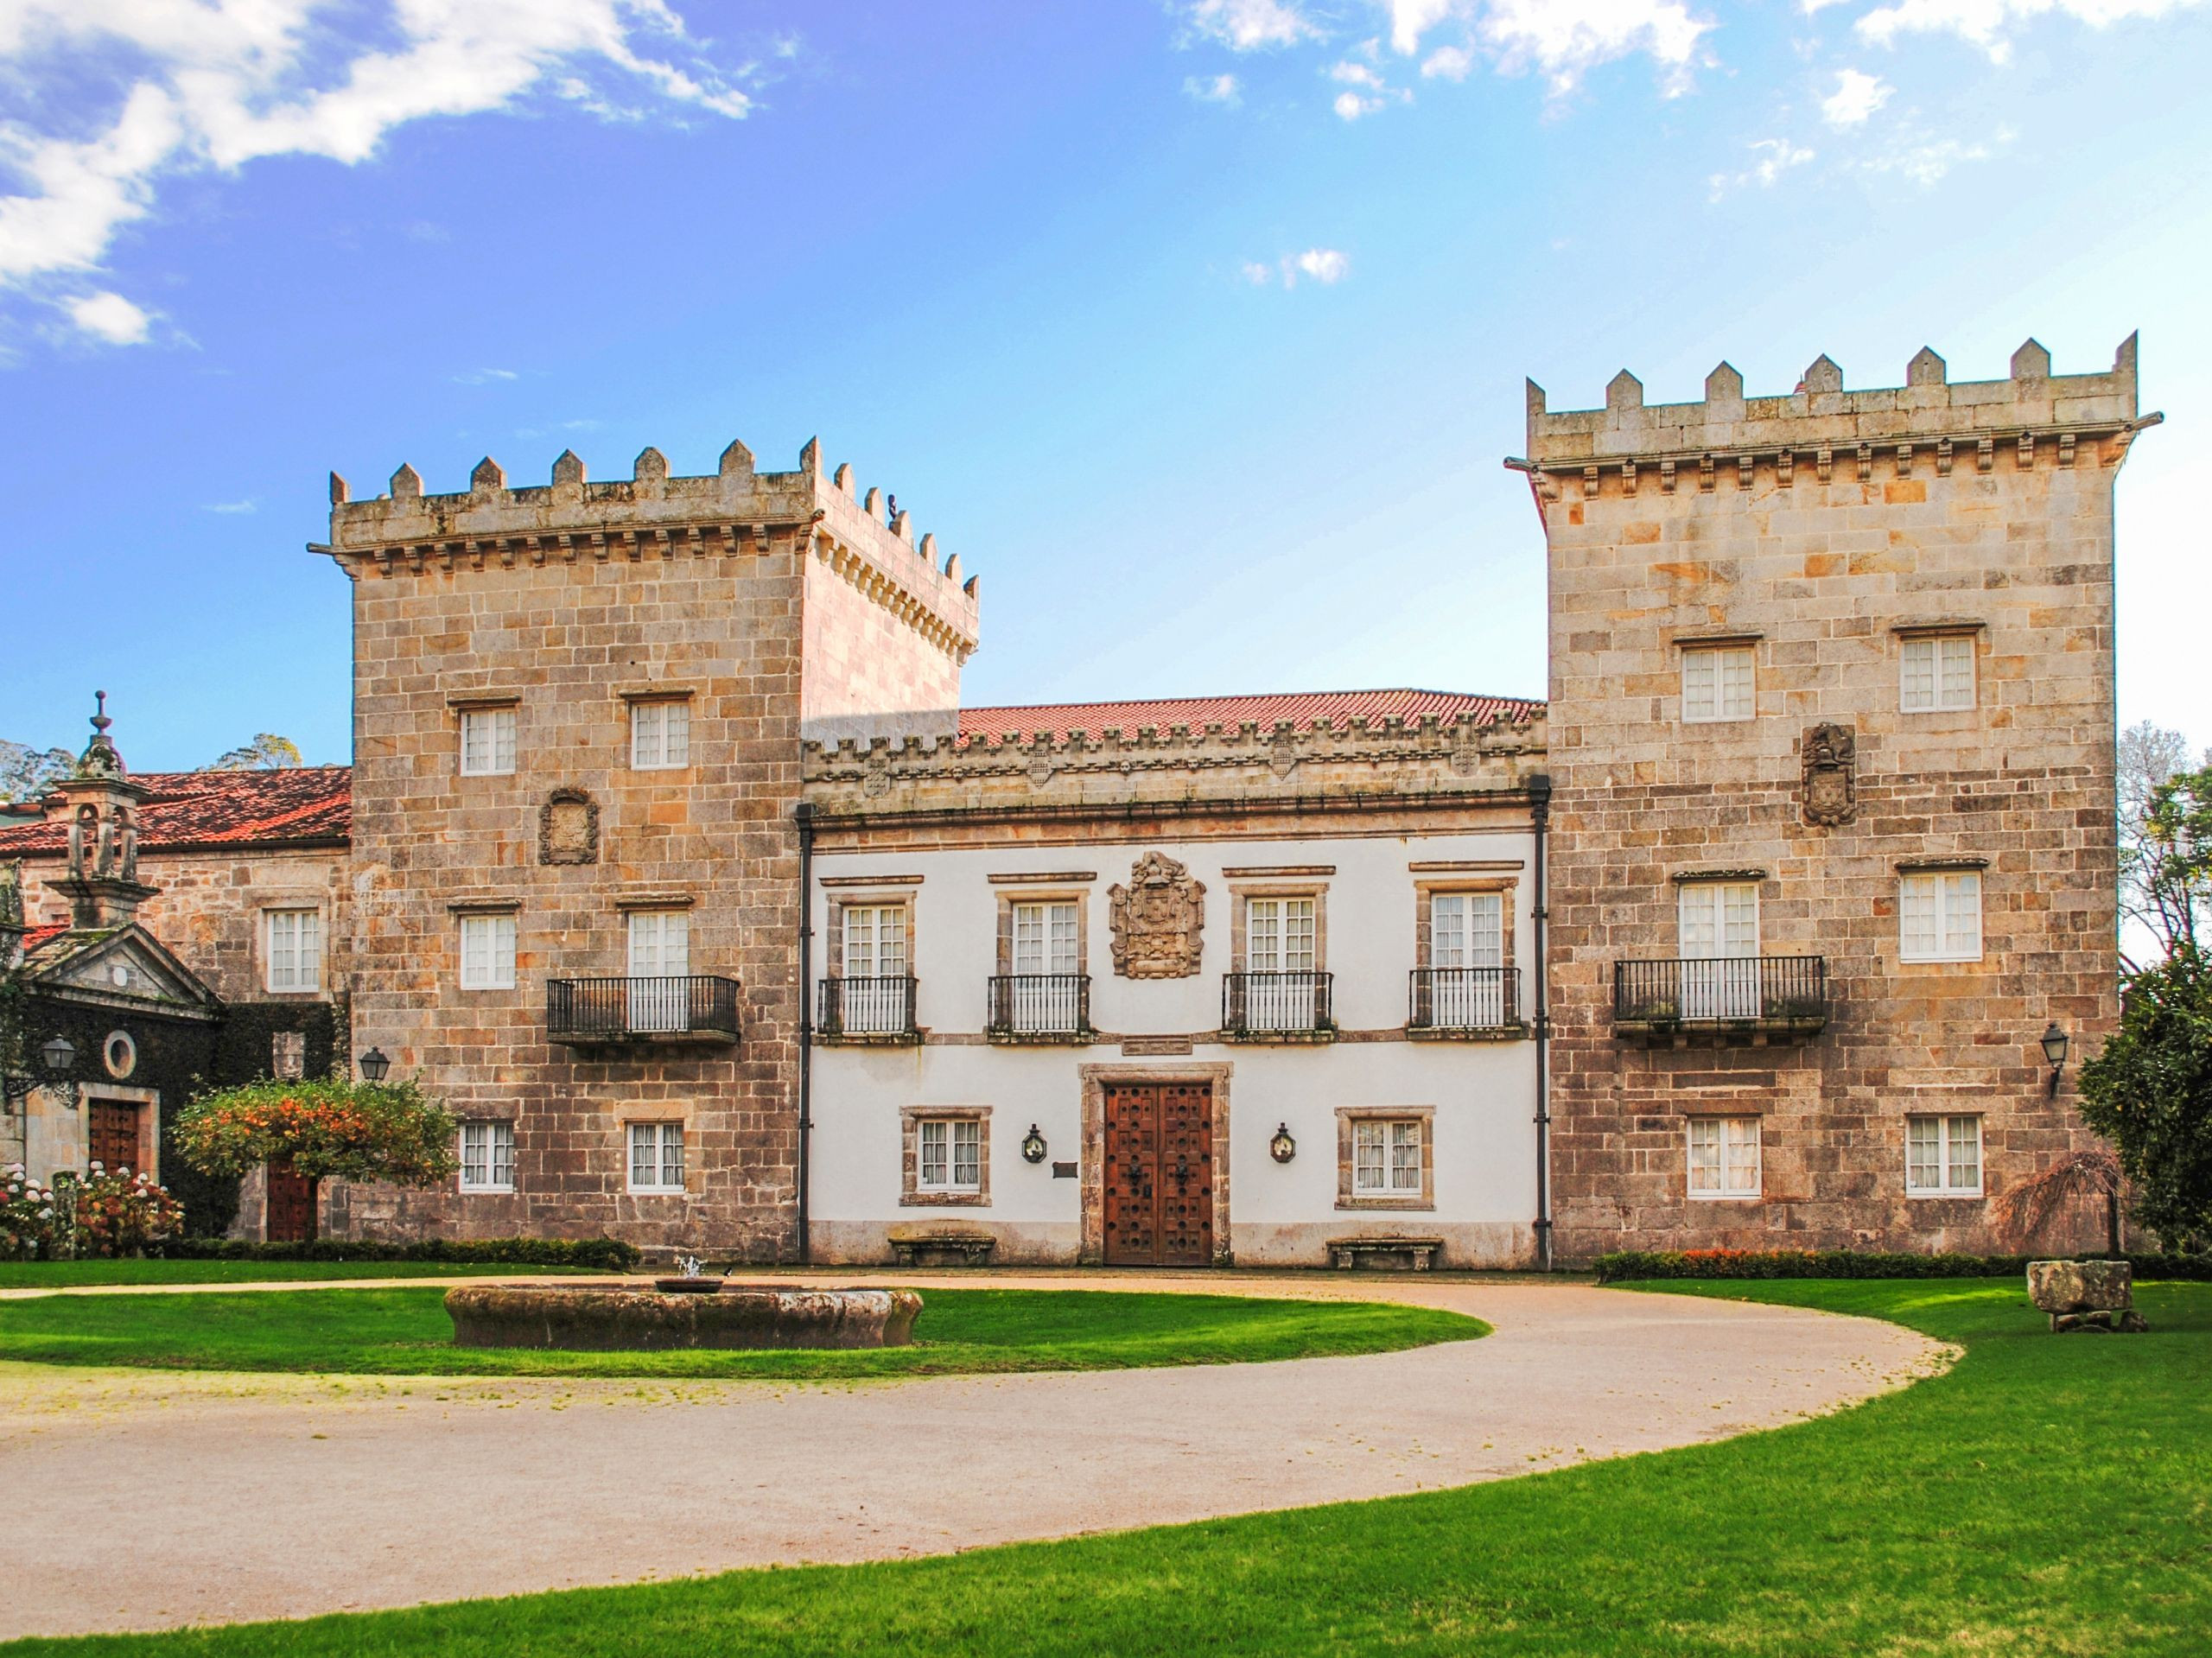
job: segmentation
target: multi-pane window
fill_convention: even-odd
[[[461,715],[461,772],[465,775],[505,775],[515,772],[517,754],[517,715],[512,706],[463,709]]]
[[[321,938],[319,911],[309,909],[274,909],[265,912],[267,988],[270,992],[313,992],[321,988]]]
[[[1420,1197],[1422,1191],[1423,1122],[1418,1119],[1363,1119],[1353,1123],[1352,1192],[1360,1197]]]
[[[1982,957],[1980,873],[1976,870],[1908,873],[1901,876],[1899,890],[1900,957],[1906,962],[1975,961]]]
[[[1760,1122],[1756,1117],[1701,1117],[1688,1119],[1688,1194],[1696,1198],[1746,1198],[1758,1197],[1761,1190]]]
[[[632,769],[677,769],[690,765],[690,705],[687,701],[634,702],[631,706],[632,763]]]
[[[515,915],[507,913],[463,916],[461,920],[461,985],[465,989],[512,989],[515,984],[517,925]]]
[[[944,1191],[978,1191],[981,1184],[982,1121],[972,1118],[923,1118],[917,1125],[917,1185],[920,1189]]]
[[[512,1191],[514,1184],[514,1137],[512,1122],[502,1121],[465,1121],[461,1125],[460,1145],[461,1161],[460,1186],[462,1191]]]
[[[683,1125],[679,1122],[633,1122],[628,1126],[629,1190],[633,1192],[662,1192],[682,1191],[685,1178]]]
[[[1906,1119],[1907,1190],[1910,1194],[1933,1196],[1980,1196],[1982,1189],[1981,1119],[1970,1115],[1910,1116]]]
[[[1427,991],[1429,1017],[1438,1028],[1485,1029],[1503,1025],[1505,1018],[1503,951],[1503,894],[1495,892],[1434,893],[1430,899]]]
[[[627,920],[627,1027],[634,1032],[680,1031],[687,1027],[689,1009],[689,915],[683,911],[642,911],[631,912]]]
[[[1684,882],[1678,895],[1678,948],[1681,1017],[1698,1020],[1758,1018],[1764,1007],[1764,975],[1759,956],[1759,913],[1756,882]]]
[[[1901,652],[1901,707],[1904,712],[1926,712],[1973,708],[1976,704],[1975,658],[1977,640],[1971,633],[1913,637],[1904,639]]]
[[[1012,971],[1018,975],[1079,974],[1077,905],[1068,901],[1016,903],[1012,908]]]
[[[1247,899],[1246,970],[1252,973],[1308,972],[1316,969],[1317,900],[1311,897],[1254,898]]]
[[[847,904],[841,911],[842,981],[838,987],[841,1026],[847,1033],[899,1034],[908,1030],[912,1022],[906,907],[904,904]]]
[[[1684,649],[1681,655],[1681,717],[1686,723],[1750,720],[1756,715],[1755,653],[1750,646],[1717,646]]]

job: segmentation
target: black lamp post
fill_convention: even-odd
[[[2053,1020],[2048,1026],[2041,1039],[2040,1046],[2050,1068],[2048,1093],[2055,1098],[2062,1071],[2069,1049],[2069,1037],[2056,1022]]]
[[[1270,1153],[1274,1160],[1280,1164],[1287,1164],[1296,1156],[1296,1142],[1287,1128],[1287,1121],[1281,1124],[1269,1143]]]
[[[363,1079],[371,1083],[381,1083],[388,1072],[391,1062],[379,1048],[373,1046],[360,1057],[358,1063]]]
[[[1033,1165],[1041,1163],[1047,1154],[1047,1144],[1037,1124],[1033,1123],[1028,1132],[1020,1143],[1021,1154],[1026,1161]]]

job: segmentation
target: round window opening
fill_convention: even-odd
[[[119,1030],[111,1033],[105,1039],[103,1047],[104,1062],[111,1077],[118,1079],[128,1078],[136,1069],[137,1053],[134,1041],[127,1032]]]

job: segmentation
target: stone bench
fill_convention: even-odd
[[[2029,1294],[2035,1306],[2049,1314],[2053,1333],[2078,1330],[2137,1332],[2148,1328],[2141,1315],[2134,1310],[2132,1296],[2132,1266],[2125,1261],[2036,1261],[2027,1266]]]
[[[1376,1268],[1404,1271],[1428,1271],[1433,1268],[1444,1246],[1441,1238],[1396,1236],[1345,1237],[1328,1240],[1329,1265],[1337,1269]]]
[[[941,1229],[932,1230],[894,1231],[888,1239],[894,1265],[908,1267],[978,1267],[988,1264],[995,1247],[996,1237],[986,1233]]]

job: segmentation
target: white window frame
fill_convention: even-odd
[[[1758,674],[1756,649],[1749,645],[1684,645],[1681,653],[1681,718],[1683,723],[1718,723],[1751,721],[1757,716]]]
[[[1247,897],[1243,969],[1248,973],[1313,973],[1319,969],[1319,899],[1310,895]]]
[[[1908,1197],[1981,1197],[1986,1183],[1986,1156],[1981,1115],[1972,1114],[1915,1114],[1905,1118],[1905,1173]],[[1923,1130],[1932,1130],[1935,1157],[1932,1166],[1925,1153],[1928,1141]],[[1961,1150],[1971,1153],[1971,1179],[1961,1179],[1961,1172],[1968,1168]],[[1933,1185],[1924,1178],[1932,1167],[1936,1178]]]
[[[982,1191],[982,1136],[986,1128],[982,1118],[969,1116],[926,1116],[917,1119],[915,1188],[918,1191],[977,1194]]]
[[[624,1143],[626,1191],[638,1195],[681,1194],[684,1190],[688,1168],[682,1121],[650,1121],[626,1123]]]
[[[1915,634],[1905,638],[1900,643],[1899,691],[1901,712],[1910,714],[1971,710],[1978,705],[1978,637],[1971,632]]]
[[[843,976],[858,978],[906,977],[912,973],[907,949],[907,905],[903,899],[887,902],[844,905],[841,910],[841,969]]]
[[[269,907],[264,911],[264,982],[270,994],[304,994],[320,992],[321,986],[322,944],[320,908],[313,906]]]
[[[1699,1201],[1755,1201],[1762,1196],[1763,1177],[1762,1121],[1757,1115],[1700,1115],[1689,1117],[1686,1126],[1687,1172],[1685,1186],[1689,1198]]]
[[[511,990],[516,986],[517,916],[509,911],[464,915],[460,918],[460,986],[464,990]]]
[[[1067,975],[1081,974],[1079,905],[1068,899],[1014,902],[1011,921],[1011,971],[1017,975]]]
[[[1982,875],[1978,869],[1934,869],[1900,872],[1897,893],[1899,960],[1905,962],[1979,962],[1984,958]]]
[[[631,768],[641,771],[683,769],[690,765],[690,700],[663,698],[634,700],[630,705],[631,741]]]
[[[1422,1118],[1363,1117],[1353,1121],[1351,1193],[1355,1198],[1419,1199],[1423,1194],[1427,1123]]]
[[[465,1193],[512,1193],[514,1190],[514,1123],[505,1119],[464,1121],[460,1126],[460,1158],[459,1190]]]
[[[511,704],[462,708],[460,712],[459,771],[462,776],[503,776],[515,773],[518,751],[518,708]]]

